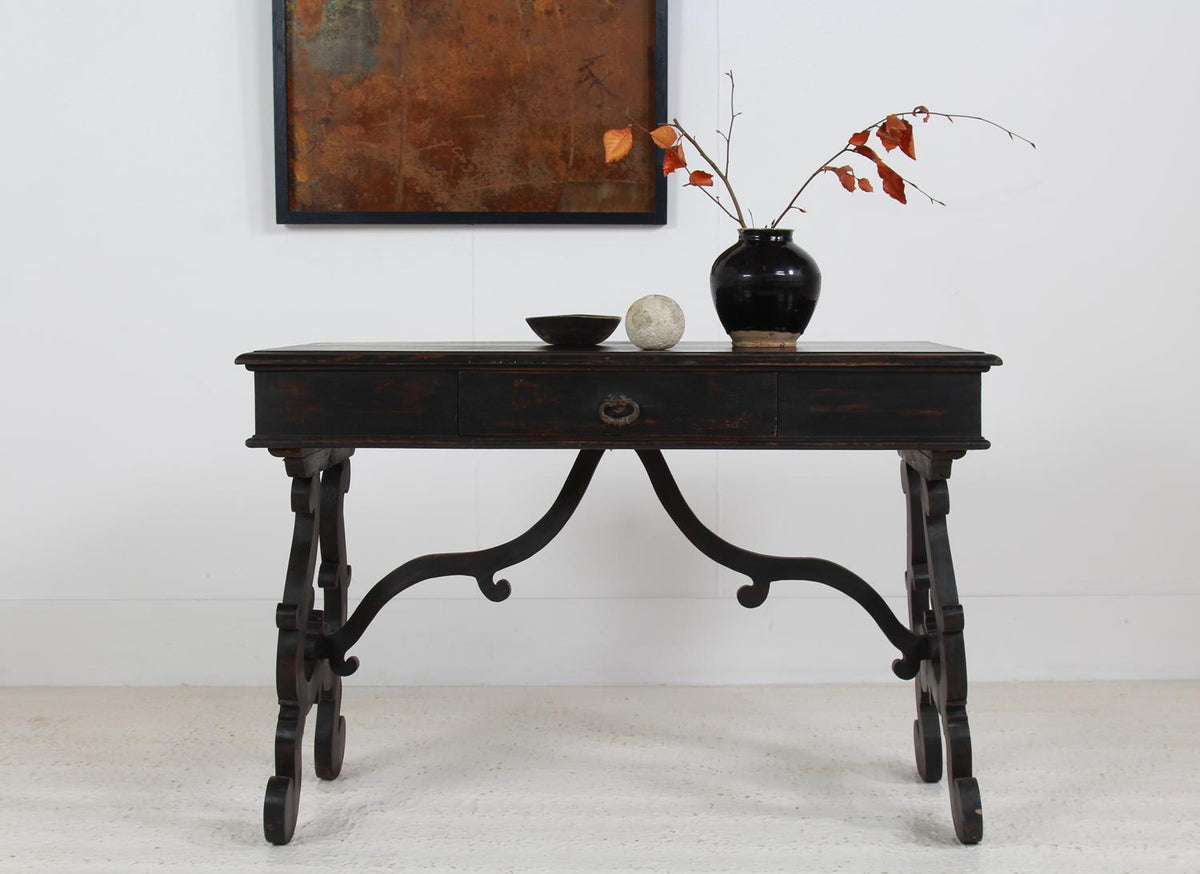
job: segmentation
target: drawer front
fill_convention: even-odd
[[[980,441],[980,374],[976,372],[924,372],[920,371],[880,372],[849,370],[843,373],[782,374],[779,382],[780,436],[824,440],[874,440],[884,442],[931,438],[949,440],[964,438]]]
[[[551,374],[515,372],[464,372],[460,378],[460,433],[464,436],[620,440],[649,437],[773,436],[776,432],[776,380],[773,374],[662,373],[658,372]]]
[[[337,370],[333,371],[260,371],[256,373],[256,438],[267,439],[317,436],[333,438],[360,437],[378,438],[453,435],[457,433],[457,374],[453,372],[398,373],[386,371]]]

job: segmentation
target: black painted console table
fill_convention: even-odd
[[[346,731],[341,709],[341,680],[359,666],[348,653],[386,602],[419,581],[453,575],[473,576],[485,597],[502,602],[512,590],[496,573],[533,555],[549,543],[572,515],[606,449],[635,449],[665,510],[691,543],[711,559],[750,578],[736,596],[744,607],[758,607],[778,580],[824,583],[860,603],[900,654],[891,666],[897,677],[916,680],[914,739],[917,771],[926,782],[941,779],[943,739],[954,828],[962,843],[976,843],[983,837],[980,793],[972,771],[963,622],[947,534],[948,480],[953,460],[990,444],[980,434],[980,375],[1001,362],[993,355],[926,343],[802,343],[797,351],[731,351],[727,344],[684,344],[666,352],[644,352],[622,343],[575,351],[525,343],[434,345],[307,345],[246,353],[236,360],[255,373],[256,434],[247,443],[283,458],[290,481],[294,532],[282,599],[277,608],[278,648],[276,682],[280,708],[275,743],[275,775],[268,780],[264,810],[264,834],[271,843],[288,843],[296,825],[302,769],[301,749],[307,715],[315,703],[314,756],[317,776],[333,780],[341,769]],[[825,559],[764,556],[732,545],[705,527],[687,506],[660,452],[669,448],[806,449],[886,449],[899,451],[907,512],[907,625],[895,616],[875,589],[848,569]],[[352,616],[347,614],[348,565],[343,517],[351,454],[358,447],[571,448],[579,454],[551,509],[527,531],[508,543],[474,552],[424,555],[399,566],[371,587]],[[314,578],[324,597],[320,610],[315,605]]]

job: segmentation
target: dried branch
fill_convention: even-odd
[[[741,113],[735,112],[734,101],[734,94],[735,86],[734,77],[732,71],[728,71],[726,75],[730,78],[730,119],[728,133],[723,134],[718,130],[718,134],[722,136],[726,142],[724,171],[727,177],[729,171],[731,140],[735,120]]]
[[[933,204],[946,205],[918,185],[895,171],[878,153],[867,145],[870,135],[876,134],[886,153],[896,149],[911,159],[916,158],[913,136],[913,127],[907,118],[920,118],[925,122],[935,116],[953,122],[958,118],[979,121],[1001,130],[1014,140],[1019,140],[1037,148],[1031,140],[983,116],[952,113],[931,112],[926,106],[918,106],[910,111],[892,113],[851,135],[848,141],[808,176],[769,227],[775,229],[790,211],[806,212],[795,203],[821,172],[832,171],[847,190],[871,192],[874,188],[866,176],[857,176],[849,165],[835,166],[835,162],[844,154],[851,153],[874,161],[884,193],[901,203],[906,203],[906,185],[924,196]],[[676,117],[668,125],[660,125],[652,131],[630,116],[630,127],[606,131],[604,135],[606,163],[622,160],[631,148],[631,136],[634,126],[649,135],[659,147],[666,151],[663,166],[664,175],[686,167],[681,142],[685,139],[714,174],[694,170],[685,186],[697,187],[742,228],[747,228],[746,215],[754,222],[753,212],[744,213],[729,178],[732,135],[736,119],[740,114],[735,107],[735,80],[732,71],[727,71],[730,82],[730,116],[727,131],[715,131],[725,142],[725,162],[721,168]],[[598,57],[588,59],[581,68],[582,80],[590,88],[608,89],[591,68]],[[706,189],[712,185],[713,175],[720,179],[731,201],[732,209]]]
[[[672,119],[672,124],[680,133],[682,137],[688,141],[700,156],[712,169],[717,177],[721,180],[730,196],[736,216],[731,215],[743,229],[747,227],[743,213],[737,198],[726,175],[703,149],[691,134],[686,131],[677,119]]]
[[[848,146],[844,146],[837,152],[824,162],[808,177],[788,203],[778,217],[771,222],[769,228],[776,228],[779,223],[790,210],[794,208],[798,208],[794,206],[799,197],[813,180],[823,171],[825,167],[831,165],[843,154],[851,150]]]
[[[926,121],[932,116],[945,118],[952,122],[957,118],[979,121],[994,127],[1004,132],[1013,140],[1021,140],[1036,150],[1036,144],[1027,138],[989,119],[980,116],[961,114],[932,112],[922,106],[918,106],[912,112],[896,113],[897,117],[910,116],[914,117],[921,116]]]
[[[777,226],[808,186],[827,166],[832,165],[837,158],[848,152],[863,154],[859,150],[872,131],[883,139],[880,129],[886,125],[890,119],[900,119],[906,117],[920,117],[926,121],[933,116],[945,118],[952,122],[956,119],[966,119],[984,122],[1003,131],[1012,139],[1018,139],[1036,148],[1032,141],[989,119],[979,116],[960,114],[932,112],[923,106],[918,106],[910,111],[891,114],[866,127],[852,137],[849,144],[843,147],[814,171],[803,183],[780,214],[769,226],[773,228]],[[906,178],[896,172],[895,176],[926,197],[934,204],[945,205],[944,202],[934,197]],[[885,166],[878,159],[873,158],[878,165]],[[908,144],[911,148],[911,129]],[[895,146],[894,140],[888,147]],[[895,173],[894,169],[887,167],[891,172]],[[904,122],[904,126],[908,127],[908,122]]]

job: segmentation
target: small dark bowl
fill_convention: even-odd
[[[584,314],[571,314],[554,316],[528,317],[526,321],[539,338],[549,345],[572,347],[585,347],[597,345],[609,337],[621,321],[621,316],[607,316]]]

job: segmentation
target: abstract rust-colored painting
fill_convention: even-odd
[[[616,119],[649,127],[666,119],[666,0],[274,0],[277,222],[282,223],[553,223],[664,224],[667,192],[652,149],[644,160],[606,165],[602,137]]]

